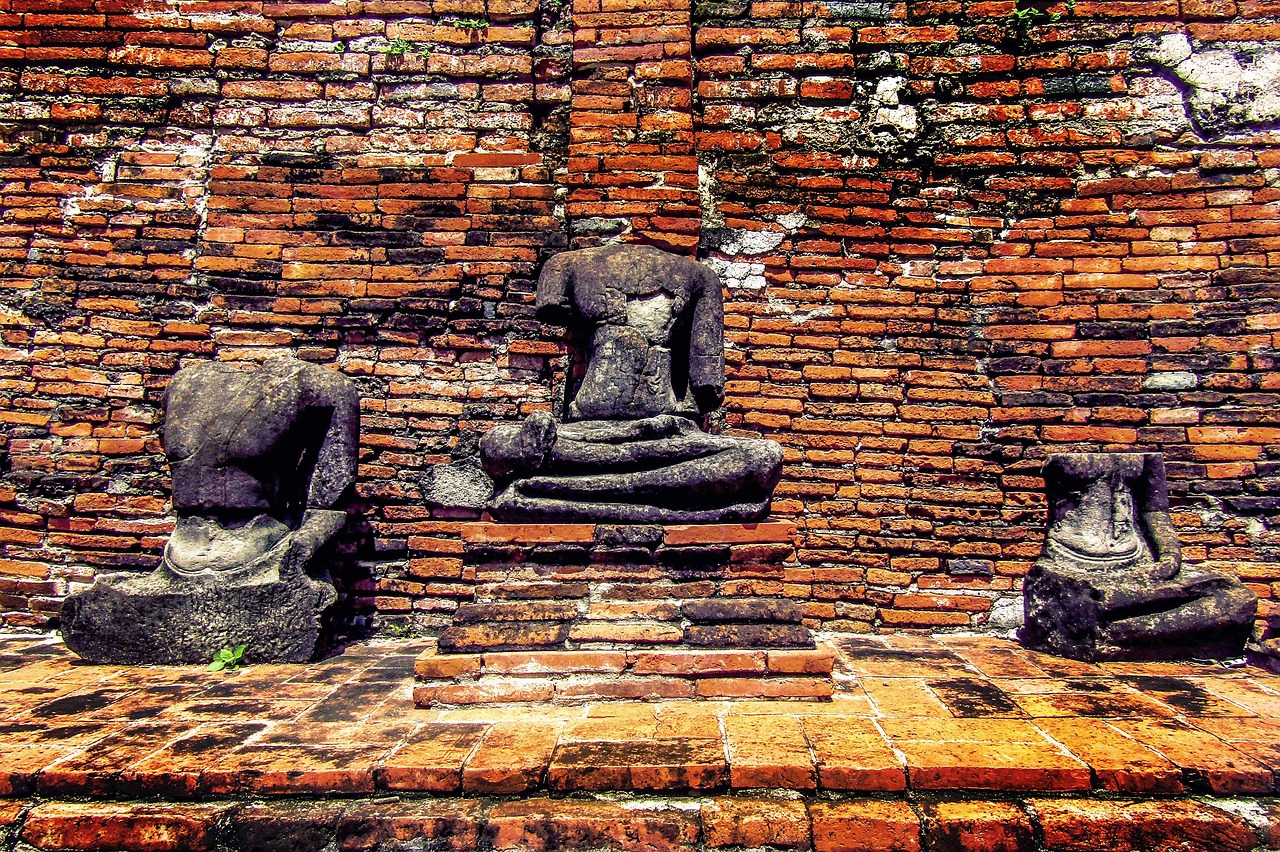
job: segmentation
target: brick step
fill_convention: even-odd
[[[637,801],[620,801],[601,795],[568,798],[531,795],[511,797],[488,769],[464,777],[481,795],[396,798],[383,795],[342,798],[312,794],[283,801],[134,802],[15,799],[0,803],[0,831],[41,852],[107,852],[118,849],[454,849],[533,850],[578,849],[706,852],[728,848],[812,850],[950,850],[954,852],[1109,849],[1118,852],[1179,849],[1188,852],[1248,852],[1275,847],[1258,839],[1277,836],[1275,803],[1264,798],[1124,799],[1021,797],[1012,800],[970,792],[955,800],[908,802],[905,796],[828,798],[812,795],[783,799],[768,795],[650,794]]]
[[[815,646],[807,626],[793,623],[726,623],[700,624],[669,620],[641,619],[584,619],[569,621],[490,621],[475,623],[456,623],[442,632],[438,640],[438,648],[444,653],[481,653],[486,651],[551,650],[622,650],[664,645],[682,645],[709,649],[750,648],[758,649],[781,648],[807,649]]]
[[[662,650],[538,651],[453,654],[427,650],[415,661],[415,705],[422,707],[520,702],[576,702],[608,700],[777,698],[788,699],[829,699],[833,692],[832,671],[835,652],[822,647],[796,650],[721,649],[711,650],[685,648]]]
[[[682,600],[612,602],[579,600],[511,599],[465,603],[455,613],[452,626],[443,631],[438,641],[439,650],[449,653],[519,650],[572,650],[587,647],[626,648],[678,644],[710,648],[810,648],[814,646],[808,628],[803,625],[801,610],[793,601],[771,598],[722,597]]]

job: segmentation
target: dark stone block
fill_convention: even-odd
[[[699,600],[688,601],[681,605],[681,612],[693,623],[743,622],[775,622],[799,624],[802,619],[801,609],[793,602],[788,600],[747,598],[743,599],[721,598],[711,598]]]
[[[815,644],[808,629],[799,624],[729,624],[695,625],[684,628],[684,641],[691,646],[729,648],[814,648]]]
[[[659,564],[671,567],[692,567],[703,568],[728,566],[731,556],[730,546],[725,545],[694,545],[690,546],[670,547],[661,548],[657,553]]]
[[[333,586],[296,574],[288,580],[224,584],[214,576],[200,582],[171,583],[160,571],[145,577],[104,576],[87,592],[69,597],[62,610],[62,628],[68,647],[83,658],[96,662],[130,665],[142,661],[155,664],[208,662],[221,648],[245,644],[244,659],[248,662],[305,662],[313,656],[319,635],[321,613],[337,599]]]
[[[957,576],[984,576],[988,577],[994,575],[994,563],[990,560],[962,558],[947,559],[947,570],[950,575]]]
[[[586,598],[591,590],[587,583],[570,583],[546,582],[542,583],[512,584],[500,586],[492,590],[491,595],[494,599],[513,600],[542,600]]]
[[[570,627],[566,623],[553,621],[532,621],[497,624],[489,623],[449,627],[440,634],[437,647],[443,653],[454,653],[517,650],[551,650],[565,647]]]
[[[651,550],[659,546],[664,539],[665,531],[661,525],[622,525],[600,524],[595,528],[594,539],[597,544],[604,547],[618,547],[622,546],[645,547]]]

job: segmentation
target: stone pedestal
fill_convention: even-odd
[[[307,662],[314,654],[320,631],[320,615],[337,598],[333,586],[298,574],[286,579],[268,579],[225,585],[212,575],[205,583],[187,581],[176,587],[162,576],[163,569],[145,577],[113,575],[101,577],[89,591],[68,598],[62,612],[63,633],[68,647],[84,659],[100,663],[133,664],[140,662],[163,664],[208,662],[219,649],[245,644],[244,661]]]
[[[475,573],[476,598],[461,605],[436,646],[417,660],[415,700],[419,707],[513,701],[563,701],[676,698],[830,698],[833,653],[815,644],[798,605],[782,596],[786,565],[795,560],[794,525],[786,523],[671,526],[568,524],[475,524],[464,527],[465,561]]]

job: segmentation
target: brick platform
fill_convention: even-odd
[[[417,661],[415,700],[422,707],[540,701],[575,702],[616,699],[767,698],[826,699],[832,695],[832,650],[815,647],[801,607],[782,595],[784,575],[797,566],[795,524],[777,523],[688,525],[482,524],[463,525],[464,564],[474,576],[475,596],[457,609],[451,625]]]
[[[905,795],[927,792],[993,791],[998,793],[1271,796],[1280,764],[1280,677],[1259,670],[1173,664],[1083,664],[1030,653],[1007,641],[986,638],[848,637],[836,640],[835,696],[828,702],[680,700],[422,710],[412,704],[412,667],[423,643],[362,645],[313,665],[258,665],[223,676],[192,668],[126,668],[80,664],[56,641],[13,638],[0,642],[0,743],[0,795],[155,797],[174,799],[375,792],[495,795],[612,791],[709,793],[758,788]]]
[[[194,668],[130,668],[83,665],[53,639],[7,637],[0,647],[0,850],[20,841],[38,850],[271,850],[432,848],[692,850],[768,846],[800,850],[1073,852],[1172,849],[1187,852],[1279,848],[1280,677],[1257,669],[1173,664],[1081,664],[1028,652],[1006,641],[985,638],[851,637],[836,639],[835,695],[831,701],[660,701],[425,710],[413,706],[411,676],[422,642],[367,644],[313,665],[260,665],[221,675]]]

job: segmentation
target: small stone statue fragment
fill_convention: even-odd
[[[128,664],[206,662],[222,647],[244,644],[246,661],[305,661],[313,655],[318,640],[320,615],[337,599],[333,585],[313,578],[315,557],[345,524],[346,513],[333,508],[355,479],[359,397],[350,381],[335,371],[289,358],[274,358],[249,371],[225,363],[200,363],[180,369],[166,392],[163,441],[172,471],[174,511],[179,515],[158,569],[148,576],[117,574],[98,577],[94,585],[67,598],[62,611],[62,628],[68,647],[89,661]]]
[[[646,246],[610,246],[562,253],[547,263],[538,282],[537,311],[542,319],[582,325],[587,337],[585,371],[567,403],[564,424],[545,413],[532,414],[523,424],[497,427],[481,438],[481,463],[502,489],[489,507],[495,519],[520,521],[651,523],[751,522],[764,516],[781,471],[782,449],[772,441],[707,434],[695,422],[724,402],[723,304],[719,279],[708,267],[689,259]]]
[[[1080,660],[1217,659],[1241,655],[1254,621],[1257,599],[1238,579],[1221,573],[1183,566],[1179,541],[1170,517],[1163,457],[1159,453],[1084,453],[1050,455],[1044,470],[1048,503],[1048,527],[1044,551],[1025,581],[1025,623],[1019,638],[1028,647]]]

